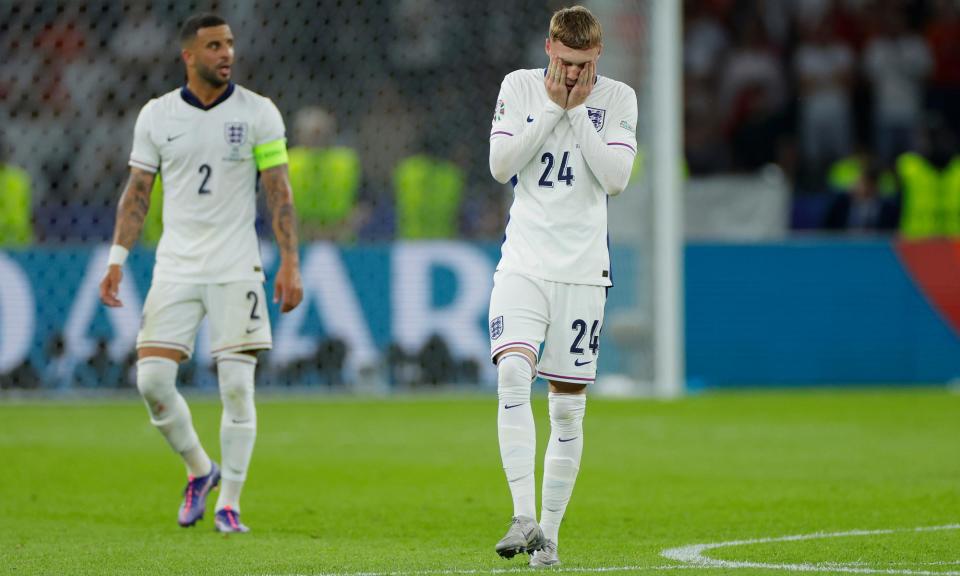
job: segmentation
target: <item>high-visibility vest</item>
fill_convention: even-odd
[[[849,192],[860,179],[863,173],[863,160],[855,155],[843,158],[833,163],[830,168],[827,177],[827,181],[830,187],[838,191]],[[876,184],[878,195],[885,197],[892,197],[896,195],[897,187],[894,175],[887,169],[880,173]]]
[[[897,159],[897,169],[903,188],[900,228],[901,235],[907,238],[922,238],[944,236],[960,236],[960,157],[953,159],[944,170],[940,171],[926,159],[915,153],[905,153]]]
[[[25,246],[31,244],[34,238],[31,215],[31,185],[29,175],[23,170],[13,166],[0,164],[0,246]]]
[[[837,190],[848,191],[860,180],[862,173],[862,160],[856,156],[848,156],[848,157],[840,159],[833,163],[829,170],[827,178],[828,184],[833,188]]]
[[[943,196],[944,224],[944,231],[945,235],[955,237],[960,236],[960,157],[955,157],[941,173],[941,189]]]
[[[289,173],[296,211],[302,227],[307,230],[319,228],[341,222],[349,217],[355,208],[361,175],[360,159],[355,150],[347,147],[314,148],[296,147],[288,151]]]
[[[451,162],[432,158],[425,155],[416,155],[407,158],[400,162],[394,171],[394,185],[396,196],[397,226],[397,237],[407,239],[438,238],[451,238],[457,235],[459,228],[459,210],[465,178],[461,169]]]

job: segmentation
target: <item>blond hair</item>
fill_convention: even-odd
[[[602,43],[602,29],[600,23],[588,9],[579,5],[561,9],[555,12],[550,20],[549,35],[550,40],[558,40],[567,47],[578,50],[589,49],[598,46]]]

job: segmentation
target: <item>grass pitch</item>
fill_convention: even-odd
[[[492,397],[396,399],[260,398],[259,437],[243,501],[243,519],[254,531],[248,535],[223,536],[212,532],[212,500],[198,528],[180,529],[174,519],[185,477],[181,463],[153,428],[140,402],[0,403],[0,574],[341,574],[374,573],[481,574],[524,569],[525,556],[504,562],[492,552],[513,511],[500,466],[496,435],[496,402]],[[960,396],[936,389],[709,394],[673,402],[589,399],[585,424],[585,450],[579,479],[559,540],[564,573],[617,569],[619,573],[785,574],[798,569],[820,573],[960,574],[960,526],[960,490]],[[211,398],[189,398],[200,437],[213,457],[218,453],[219,405]],[[706,550],[702,555],[729,564],[685,563],[660,555],[665,549],[740,540],[758,541]],[[548,430],[545,396],[534,399],[539,443],[538,479]],[[778,536],[856,531],[868,532],[801,540],[767,541]],[[912,531],[929,526],[949,526],[935,531]]]

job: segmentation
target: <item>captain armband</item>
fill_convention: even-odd
[[[258,170],[261,171],[277,166],[288,163],[288,156],[285,139],[281,138],[270,142],[264,143],[254,147],[253,152]]]

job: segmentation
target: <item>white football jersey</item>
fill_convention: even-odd
[[[491,131],[491,139],[516,137],[535,123],[544,112],[564,114],[531,159],[512,179],[514,198],[509,215],[498,270],[509,270],[556,282],[605,286],[612,286],[607,228],[607,194],[585,160],[566,113],[550,101],[544,85],[545,69],[517,70],[506,76],[501,86]],[[585,103],[586,113],[604,144],[636,154],[636,140],[637,102],[634,90],[622,82],[599,76]]]
[[[154,280],[205,284],[264,279],[255,227],[257,167],[253,148],[285,139],[285,129],[280,113],[271,100],[231,83],[224,95],[207,108],[184,86],[148,102],[142,109],[136,123],[130,166],[160,174],[163,186],[163,231],[156,253]]]

